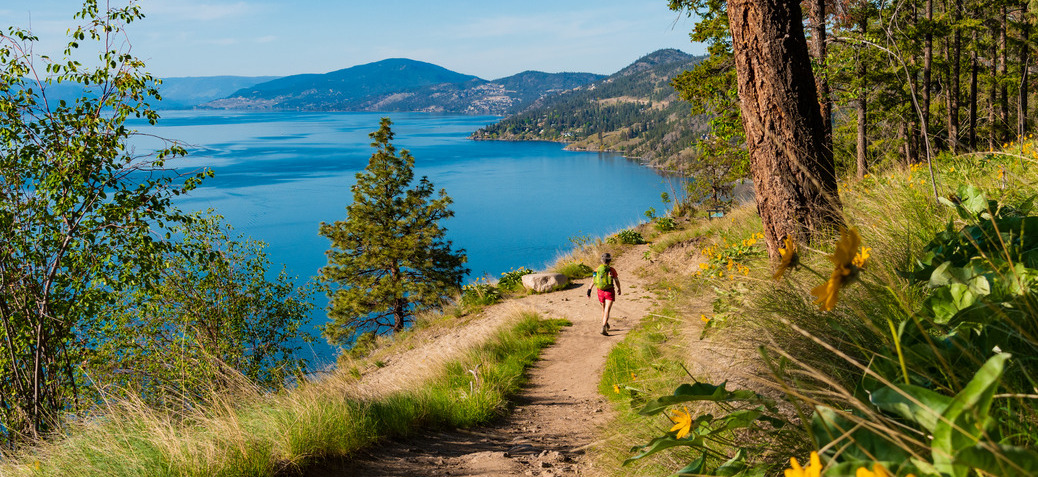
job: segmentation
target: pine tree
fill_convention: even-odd
[[[382,118],[380,130],[369,135],[374,141],[372,145],[375,149],[365,170],[357,174],[357,183],[352,187],[353,201],[347,208],[347,220],[320,225],[320,233],[331,240],[333,246],[327,253],[329,262],[321,271],[322,281],[328,286],[330,323],[322,330],[332,344],[346,344],[359,333],[371,331],[378,333],[401,330],[416,312],[438,306],[444,297],[458,289],[466,272],[464,250],[452,250],[451,241],[445,239],[446,230],[439,222],[454,215],[448,206],[453,202],[442,189],[435,198],[433,184],[423,176],[412,189],[414,158],[406,149],[398,153],[391,143],[394,135],[389,118]]]

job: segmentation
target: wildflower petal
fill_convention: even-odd
[[[690,433],[692,422],[692,416],[688,413],[686,407],[685,411],[677,410],[670,410],[671,414],[670,418],[675,424],[670,430],[670,432],[677,431],[676,438],[681,439]]]

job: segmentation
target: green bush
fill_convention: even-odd
[[[644,244],[646,242],[640,232],[629,229],[621,231],[607,240],[609,243],[632,244]]]
[[[497,285],[499,289],[507,291],[516,291],[522,289],[522,282],[521,280],[522,276],[533,273],[533,270],[523,267],[518,268],[505,273],[503,273]]]
[[[655,221],[654,225],[657,230],[661,232],[665,232],[670,231],[676,229],[677,225],[673,218],[669,217],[658,217]]]
[[[462,305],[467,306],[484,306],[494,304],[501,300],[501,293],[495,286],[482,279],[480,279],[469,285],[465,285],[462,290],[461,301]]]

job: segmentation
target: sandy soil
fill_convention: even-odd
[[[497,424],[481,429],[426,433],[409,439],[389,441],[349,461],[315,469],[311,475],[330,476],[412,476],[597,475],[590,462],[584,458],[584,449],[601,437],[600,427],[611,420],[611,409],[597,390],[607,353],[655,304],[645,287],[647,282],[639,273],[648,264],[642,258],[647,246],[641,246],[627,251],[613,263],[618,272],[623,292],[612,309],[610,337],[601,335],[601,308],[594,296],[590,299],[584,294],[588,281],[578,281],[575,286],[549,294],[532,295],[487,309],[482,317],[464,328],[451,331],[406,354],[388,362],[387,366],[365,377],[363,381],[371,392],[383,392],[402,387],[436,368],[429,363],[448,360],[457,353],[485,339],[495,330],[504,325],[517,307],[536,311],[547,317],[570,319],[574,325],[564,329],[555,345],[545,350],[540,361],[530,370],[530,381],[516,401],[514,412]]]

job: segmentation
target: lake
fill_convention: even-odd
[[[663,211],[660,194],[672,191],[665,178],[653,170],[614,153],[570,152],[557,143],[478,141],[467,139],[472,132],[500,118],[487,116],[460,116],[414,113],[359,113],[166,111],[156,127],[131,122],[141,132],[186,143],[190,154],[169,164],[183,171],[206,166],[216,174],[177,203],[185,210],[216,209],[241,235],[266,242],[269,258],[305,284],[326,262],[325,253],[331,242],[317,234],[319,223],[344,219],[356,173],[364,169],[373,150],[368,134],[378,129],[381,116],[392,119],[396,148],[409,150],[415,158],[415,177],[427,176],[437,189],[443,188],[452,199],[455,216],[444,224],[455,247],[466,249],[470,282],[484,276],[495,278],[514,268],[543,269],[572,247],[571,237],[608,235],[638,223],[650,207]],[[320,363],[333,360],[335,351],[321,337],[305,357]],[[326,297],[318,296],[312,321],[315,325],[325,322]],[[140,137],[132,143],[139,150],[155,149],[157,142]]]

